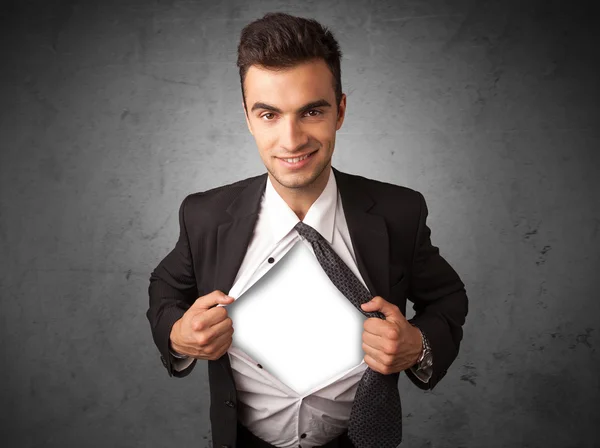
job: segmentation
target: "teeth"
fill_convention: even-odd
[[[297,163],[297,162],[305,159],[309,157],[310,154],[307,155],[303,157],[287,159],[282,159],[289,163]]]

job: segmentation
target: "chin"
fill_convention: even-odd
[[[303,188],[311,184],[313,181],[312,177],[308,177],[304,176],[301,177],[297,175],[292,175],[288,176],[275,176],[275,178],[278,182],[278,183],[287,188],[294,189],[299,188]]]
[[[318,167],[309,173],[286,173],[288,174],[279,173],[275,176],[274,176],[279,183],[287,188],[291,188],[292,189],[297,188],[304,188],[309,186],[315,182],[323,170]]]

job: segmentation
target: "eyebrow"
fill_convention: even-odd
[[[322,99],[308,103],[296,110],[297,114],[314,108],[321,107],[331,107],[331,104],[327,101]],[[257,102],[251,107],[251,113],[258,109],[263,109],[274,112],[282,113],[282,110],[274,106],[261,102]]]

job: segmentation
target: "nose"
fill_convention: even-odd
[[[283,121],[280,137],[280,144],[286,153],[292,153],[297,151],[307,145],[309,141],[308,134],[303,129],[302,125],[296,118],[292,118]]]

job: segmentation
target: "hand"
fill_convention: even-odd
[[[365,320],[362,338],[363,342],[362,347],[365,354],[364,360],[372,370],[386,375],[402,371],[414,365],[417,361],[423,349],[420,330],[409,323],[396,305],[388,302],[379,296],[375,296],[371,301],[361,305],[362,309],[367,312],[380,311],[385,315],[385,319],[375,318],[369,318]]]
[[[178,353],[184,354],[198,359],[215,360],[221,357],[228,349],[232,342],[233,329],[232,320],[228,317],[226,308],[214,305],[231,303],[235,300],[217,289],[211,293],[198,298],[179,320],[173,325],[170,335],[172,348]]]

